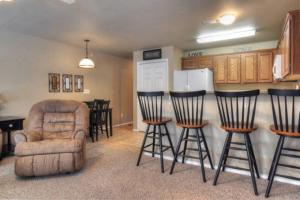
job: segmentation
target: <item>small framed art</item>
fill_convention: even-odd
[[[73,90],[73,75],[69,74],[63,74],[62,77],[63,88],[62,89],[63,92],[72,92]]]
[[[49,73],[48,76],[49,92],[52,93],[56,93],[60,92],[60,74],[56,73]]]
[[[84,79],[83,75],[74,75],[74,83],[75,89],[74,87],[75,92],[83,92],[84,88]]]

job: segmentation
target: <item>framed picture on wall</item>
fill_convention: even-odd
[[[63,86],[62,91],[65,92],[73,92],[73,75],[69,74],[63,74],[62,77],[62,82]]]
[[[84,88],[84,79],[83,75],[74,75],[74,85],[75,89],[74,87],[75,92],[83,92]]]
[[[49,92],[52,93],[56,93],[60,92],[60,74],[56,73],[49,73],[48,76]]]

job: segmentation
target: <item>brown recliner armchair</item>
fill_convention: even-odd
[[[29,116],[29,122],[27,130],[15,134],[15,140],[16,144],[15,153],[16,157],[15,164],[15,174],[19,176],[39,176],[74,172],[79,170],[83,167],[85,160],[85,150],[86,136],[88,132],[89,120],[89,108],[84,104],[76,101],[66,100],[47,100],[36,104],[31,108]]]

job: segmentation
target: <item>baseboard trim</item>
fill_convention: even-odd
[[[292,180],[285,178],[279,177],[275,177],[274,180],[279,182],[286,183],[299,186],[300,185],[300,181]],[[236,169],[226,168],[225,169],[226,173],[227,172],[244,175],[250,176],[250,172],[248,172]],[[200,166],[200,164],[199,162],[188,159],[186,159],[185,162],[185,164],[189,164],[193,165]],[[169,156],[164,156],[164,160],[169,160],[173,161],[173,157]],[[268,176],[268,174],[260,174],[261,178],[267,180]],[[206,168],[210,168],[210,165],[208,164],[204,164],[205,169]],[[152,154],[150,153],[144,153],[144,155],[148,156],[152,156]],[[216,164],[214,167],[215,171],[216,170],[218,166]],[[159,158],[159,155],[155,155],[156,158]]]
[[[133,124],[133,121],[129,122],[119,124],[113,125],[113,128],[127,125]]]

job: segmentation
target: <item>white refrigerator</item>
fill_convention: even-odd
[[[173,87],[173,91],[190,91],[205,90],[208,92],[213,92],[214,90],[213,77],[213,73],[210,69],[206,68],[205,69],[189,70],[181,71],[183,70],[178,70],[174,71]]]

